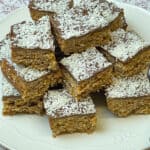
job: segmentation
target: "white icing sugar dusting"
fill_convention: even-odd
[[[28,67],[25,67],[21,65],[18,65],[14,63],[10,60],[7,61],[11,64],[9,65],[12,65],[17,72],[18,75],[22,77],[25,81],[30,82],[40,78],[41,77],[51,72],[49,71],[39,71],[39,70]]]
[[[112,32],[111,36],[112,38],[112,40],[108,45],[102,46],[103,49],[107,51],[113,56],[117,59],[124,62],[125,61],[129,59],[134,57],[139,51],[143,50],[144,47],[148,46],[148,44],[150,45],[150,43],[148,43],[147,43],[138,35],[133,31],[124,31],[123,29],[119,29],[116,31]]]
[[[74,1],[74,7],[70,8],[69,10],[64,12],[65,13],[60,13],[56,15],[54,15],[54,20],[59,24],[57,27],[63,39],[68,39],[72,37],[76,37],[84,35],[97,29],[102,28],[106,26],[116,18],[119,14],[121,10],[118,8],[113,4],[105,0],[82,0],[84,1],[76,0],[78,1]]]
[[[77,81],[80,81],[85,80],[91,77],[97,73],[101,71],[111,65],[111,63],[107,61],[107,60],[97,49],[93,47],[86,50],[86,51],[79,54],[72,54],[72,55],[61,60],[61,64],[66,68]]]
[[[73,1],[71,0],[31,0],[30,3],[31,3],[31,7],[34,9],[37,9],[43,11],[55,12],[58,13],[63,11],[69,9],[70,3]]]
[[[106,94],[107,98],[121,98],[134,97],[145,96],[150,95],[150,83],[147,77],[146,73],[142,73],[140,74],[132,77],[124,78],[114,79],[114,84],[110,86],[110,87],[106,89]]]
[[[33,49],[36,48],[45,49],[49,49],[53,51],[54,51],[55,48],[54,43],[54,38],[51,32],[51,29],[50,20],[48,16],[44,16],[37,21],[30,22],[26,22],[26,21],[12,26],[12,31],[14,35],[13,39],[12,37],[13,45],[13,46],[17,46],[17,47]]]
[[[10,84],[4,76],[3,74],[2,76],[2,92],[3,96],[19,96],[20,95],[18,91],[14,88],[15,87],[11,85],[11,82]]]
[[[10,43],[10,39],[7,35],[7,37],[1,41],[0,42],[0,61],[4,58],[10,58],[11,56],[10,44],[11,42]]]
[[[92,97],[88,97],[84,99],[81,100],[83,101],[77,101],[65,90],[52,90],[47,92],[44,97],[44,107],[46,111],[46,114],[52,117],[56,118],[69,116],[76,115],[80,115],[91,114],[96,113],[96,110],[93,102],[91,98]]]

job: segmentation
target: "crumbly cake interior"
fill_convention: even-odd
[[[30,3],[29,7],[33,9],[37,9],[41,11],[55,12],[58,13],[62,12],[70,8],[71,3],[72,5],[72,0],[41,0],[43,1],[39,0],[31,0]]]
[[[2,70],[4,74],[14,86],[17,90],[21,93],[22,99],[27,100],[29,100],[37,98],[43,96],[46,91],[48,90],[49,86],[52,87],[57,84],[62,82],[62,75],[60,70],[59,70],[55,72],[51,72],[41,76],[37,78],[37,76],[38,74],[35,75],[37,79],[28,81],[24,80],[25,79],[21,77],[15,69],[7,60],[3,60],[2,63]],[[30,74],[27,76],[30,77]],[[32,71],[31,72],[32,74]]]
[[[55,137],[61,134],[70,133],[79,132],[90,133],[94,131],[96,127],[96,115],[94,114],[92,115],[85,115],[73,116],[61,118],[50,119],[50,124],[52,131],[54,137]]]
[[[126,117],[131,114],[149,114],[150,112],[150,84],[146,71],[132,77],[117,78],[113,80],[115,82],[106,89],[106,94],[107,106],[110,111],[116,115],[120,117]]]
[[[12,61],[18,64],[19,64],[23,65],[27,67],[28,66],[32,66],[30,67],[39,70],[45,70],[47,69],[52,70],[56,70],[58,69],[58,65],[56,61],[55,54],[54,56],[54,51],[50,51],[50,49],[41,49],[37,48],[33,49],[20,48],[16,47],[11,47],[11,44],[10,37],[8,34],[5,39],[0,42],[0,61],[4,58],[12,59]],[[51,50],[54,50],[54,46],[51,46]],[[22,29],[28,31],[28,28],[27,28]],[[21,35],[17,38],[22,39]],[[51,39],[53,44],[54,40],[54,39]],[[34,36],[38,38],[37,35],[35,34]],[[49,43],[49,41],[47,41],[47,46]],[[46,37],[47,35],[49,33],[46,33]],[[28,25],[30,26],[30,23],[28,22],[29,23]],[[38,40],[40,39],[36,39]],[[32,24],[31,25],[32,27]]]
[[[3,99],[2,97],[3,103],[3,115],[12,115],[24,113],[27,114],[42,114],[44,113],[43,106],[43,101],[42,103],[41,99],[34,99],[29,101],[25,101],[21,98],[20,94],[13,85],[11,85],[4,76],[3,74],[2,76],[2,93]]]
[[[132,76],[134,77],[129,77],[114,79],[114,84],[110,85],[111,86],[106,89],[106,95],[108,99],[111,98],[124,98],[137,97],[146,96],[150,95],[150,83],[147,76],[145,72],[144,72],[138,75]]]
[[[12,49],[12,61],[18,64],[24,65],[26,67],[31,66],[33,68],[41,71],[45,70],[49,69],[47,70],[52,70],[54,71],[58,69],[58,66],[54,52],[50,51],[51,50],[46,50],[36,49],[32,50],[20,48],[14,48],[16,49]]]
[[[102,46],[102,48],[114,57],[116,58],[114,59],[121,61],[121,62],[125,62],[129,59],[133,58],[138,52],[142,50],[150,44],[150,43],[145,42],[138,34],[133,31],[126,31],[122,29],[118,29],[118,30],[111,33],[111,36],[112,40],[109,44]]]
[[[66,133],[80,132],[84,132],[89,133],[93,132],[96,127],[96,111],[95,106],[91,98],[92,97],[88,97],[81,100],[83,101],[78,101],[74,98],[64,89],[60,89],[60,90],[50,90],[45,94],[44,99],[44,107],[46,111],[46,114],[49,116],[50,126],[52,130],[53,134],[53,136],[55,136]]]
[[[55,49],[54,42],[54,38],[51,32],[51,28],[49,16],[44,16],[37,21],[27,21],[13,25],[11,28],[11,33],[12,45],[13,47],[17,47],[33,49],[37,48],[44,49],[48,49],[54,51]]]
[[[93,102],[91,98],[92,97],[89,97],[82,99],[83,100],[79,102],[69,94],[66,90],[62,89],[60,90],[55,90],[49,91],[45,94],[44,99],[44,107],[46,111],[46,114],[52,118],[59,118],[71,116],[78,115],[83,115],[92,114],[96,113],[96,110]]]
[[[109,100],[107,100],[107,106],[110,111],[116,115],[120,117],[126,117],[130,115],[131,114],[150,114],[150,99],[149,95],[147,96],[138,97],[134,98],[136,97],[130,98],[109,98]]]
[[[9,96],[7,97],[3,97],[3,115],[10,115],[23,114],[21,113],[26,114],[37,114],[39,115],[44,113],[43,104],[44,103],[40,100],[26,102],[22,100],[23,99],[19,96]]]
[[[107,86],[112,82],[112,67],[109,67],[107,68],[102,71],[98,73],[92,77],[86,80],[79,82],[76,81],[70,74],[66,69],[63,69],[64,78],[65,80],[64,82],[65,86],[69,92],[69,93],[75,97],[80,101],[81,100],[92,92],[95,92],[106,87]]]
[[[61,60],[61,63],[68,71],[74,78],[77,82],[79,82],[90,78],[95,75],[95,74],[112,65],[111,63],[107,61],[107,60],[97,49],[93,47],[86,50],[86,51],[79,54],[72,54],[72,55]]]
[[[115,5],[104,0],[102,1],[97,0],[93,1],[90,0],[89,2],[85,2],[80,1],[79,4],[74,7],[63,13],[59,13],[53,17],[56,22],[58,22],[58,24],[57,28],[58,28],[62,38],[66,40],[71,38],[73,37],[77,37],[85,35],[88,33],[100,28],[102,29],[103,28],[107,26],[116,18],[117,18],[121,10],[115,6]]]

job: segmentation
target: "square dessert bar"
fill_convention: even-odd
[[[112,75],[112,63],[111,63],[95,48],[89,48],[84,52],[77,54],[72,54],[72,55],[61,60],[62,67],[62,71],[64,76],[64,80],[66,87],[71,95],[79,100],[84,97],[85,97],[90,94],[88,93],[94,92],[106,86],[111,83]]]
[[[65,11],[71,7],[73,3],[73,0],[30,0],[29,7],[30,13],[33,20],[37,20],[43,16],[48,15],[50,16],[51,14],[61,12],[61,14],[64,10]]]
[[[58,83],[60,83],[62,80],[62,75],[60,70],[53,72],[49,70],[50,71],[40,71],[29,67],[25,67],[21,65],[18,65],[14,63],[10,60],[3,59],[1,67],[2,71],[5,76],[19,92],[21,95],[22,99],[27,100],[27,101],[30,100],[39,98],[44,95],[44,93],[48,90],[49,86],[52,87]]]
[[[53,70],[57,70],[58,68],[57,61],[56,63],[55,53],[54,38],[51,32],[51,29],[50,20],[48,16],[44,16],[37,21],[26,21],[16,24],[11,27],[11,31],[10,36],[12,41],[11,45],[12,53],[12,61],[18,64],[24,65],[26,66],[30,66],[33,68],[40,70],[44,70],[48,69]]]
[[[2,40],[0,42],[0,65],[2,60],[4,58],[11,58],[10,45],[10,39],[9,35],[5,35],[7,36]]]
[[[116,115],[120,117],[125,117],[131,114],[150,114],[150,83],[147,77],[146,73],[141,73],[138,75],[136,75],[132,77],[130,77],[115,79],[113,84],[109,86],[106,90],[107,105],[109,110]]]
[[[36,99],[28,101],[24,101],[21,97],[20,93],[10,84],[4,76],[2,76],[2,91],[3,97],[2,95],[3,107],[3,115],[8,115],[23,114],[21,113],[26,114],[42,114],[44,113],[43,104],[42,100],[40,99]]]
[[[46,111],[46,113],[49,117],[49,120],[50,126],[52,130],[53,136],[56,136],[61,134],[68,133],[81,132],[90,133],[94,131],[96,127],[96,110],[93,102],[90,96],[84,99],[83,98],[81,102],[76,101],[66,90],[62,89],[61,90],[57,90],[49,91],[45,94],[44,99],[44,107]]]
[[[66,54],[79,52],[83,51],[88,48],[102,45],[108,43],[110,40],[110,31],[113,30],[124,27],[125,29],[126,25],[123,10],[114,5],[114,4],[104,0],[103,1],[99,0],[83,0],[78,3],[76,1],[75,6],[74,6],[68,10],[62,13],[53,14],[50,19],[55,36],[58,43],[62,51]]]
[[[102,46],[101,50],[109,60],[114,63],[114,67],[115,75],[118,76],[132,76],[139,73],[146,68],[149,63],[150,59],[150,43],[145,42],[138,34],[133,31],[126,31],[122,29],[118,29],[117,31],[112,32],[111,37],[112,37],[112,41],[108,44],[104,46]]]

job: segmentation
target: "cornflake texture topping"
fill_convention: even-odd
[[[113,56],[117,59],[124,62],[133,57],[140,51],[144,48],[148,46],[148,42],[147,44],[138,34],[133,31],[124,31],[123,29],[119,29],[116,31],[112,32],[111,36],[112,38],[112,40],[108,45],[102,46],[103,49],[107,51]]]
[[[146,73],[142,73],[140,74],[132,77],[116,79],[114,80],[114,84],[110,86],[110,87],[106,89],[106,94],[107,98],[121,98],[134,97],[145,96],[150,95],[150,83],[147,77]]]
[[[53,18],[57,25],[58,30],[60,33],[62,38],[66,40],[72,37],[78,37],[89,33],[97,29],[101,29],[105,27],[115,19],[117,18],[119,14],[122,10],[116,7],[113,3],[109,3],[108,1],[104,0],[84,0],[82,1],[78,0],[74,0],[74,4],[73,7],[63,13],[61,13],[55,14]]]
[[[44,49],[49,49],[54,51],[55,47],[54,46],[54,38],[51,32],[51,29],[50,20],[48,16],[44,16],[37,21],[29,22],[25,22],[27,21],[17,24],[13,25],[12,28],[12,35],[13,33],[12,41],[12,45],[15,47],[26,48],[33,49],[37,48]]]
[[[65,10],[69,9],[70,6],[72,2],[72,0],[31,0],[30,5],[31,8],[43,11],[56,12],[56,13],[63,12]]]
[[[10,58],[11,56],[10,44],[11,44],[9,36],[5,36],[7,37],[1,41],[0,42],[0,60],[1,62],[3,58]]]
[[[77,81],[80,81],[85,80],[93,76],[97,73],[101,71],[111,65],[111,63],[107,61],[107,59],[95,48],[90,48],[86,50],[86,51],[79,54],[72,54],[72,55],[61,60],[61,64],[66,68]]]
[[[14,88],[15,87],[11,85],[11,82],[10,84],[4,76],[3,74],[2,77],[2,92],[3,96],[20,96],[19,92]]]
[[[96,113],[96,110],[93,102],[91,98],[92,97],[88,97],[84,99],[81,100],[83,101],[77,101],[65,90],[52,90],[54,91],[49,91],[45,94],[44,99],[44,107],[46,111],[47,115],[50,115],[48,116],[56,118],[63,117],[76,115],[80,115],[91,114]]]
[[[23,78],[24,80],[28,82],[33,81],[40,78],[41,77],[51,72],[49,71],[39,71],[39,70],[28,67],[25,67],[21,65],[18,65],[14,63],[10,60],[8,60],[9,64],[12,65],[17,72],[17,74]]]

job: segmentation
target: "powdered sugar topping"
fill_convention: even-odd
[[[150,83],[147,77],[146,73],[141,73],[141,74],[133,76],[134,77],[122,78],[116,79],[114,80],[114,84],[110,86],[110,87],[106,89],[106,92],[107,98],[121,98],[134,97],[145,96],[150,95]]]
[[[143,50],[143,48],[147,47],[150,43],[146,43],[142,38],[133,31],[124,31],[123,29],[119,29],[116,31],[112,32],[112,40],[109,44],[102,47],[103,48],[110,53],[110,54],[118,59],[123,62],[129,59],[134,57],[139,51]]]
[[[14,68],[17,72],[19,76],[21,76],[24,80],[28,82],[33,81],[49,73],[51,72],[49,71],[39,71],[39,70],[28,67],[25,67],[21,65],[18,65],[14,63],[10,60],[7,61],[14,67]]]
[[[77,81],[80,81],[85,80],[91,77],[97,73],[101,71],[111,65],[111,63],[107,61],[107,60],[97,49],[93,47],[86,50],[86,51],[79,54],[72,54],[72,55],[61,60],[61,64],[68,70]]]
[[[51,32],[51,29],[50,20],[48,16],[45,16],[43,17],[37,21],[27,22],[27,21],[20,23],[17,24],[12,26],[13,37],[12,40],[13,41],[12,45],[15,46],[23,48],[35,49],[36,48],[45,49],[49,49],[53,51],[54,51],[55,48],[54,43],[54,38]]]
[[[88,97],[84,99],[81,101],[77,101],[65,90],[55,90],[51,91],[47,91],[49,92],[45,94],[44,99],[44,107],[46,111],[46,114],[52,117],[56,118],[69,116],[76,115],[80,115],[91,114],[96,113],[96,110],[93,102],[91,98],[92,97]]]
[[[31,3],[30,7],[34,9],[37,9],[43,11],[55,12],[58,13],[63,11],[69,9],[70,3],[73,1],[71,0],[31,0],[30,3]]]
[[[114,4],[107,2],[109,1],[103,0],[87,0],[89,1],[84,0],[82,1],[74,1],[74,7],[63,13],[58,14],[54,16],[54,20],[59,23],[58,24],[57,28],[58,28],[62,38],[64,39],[68,39],[72,37],[76,37],[84,35],[97,29],[102,28],[106,26],[116,18],[119,14],[121,10],[117,8]]]
[[[19,96],[20,95],[18,91],[14,88],[15,87],[11,85],[11,82],[10,84],[4,76],[3,74],[2,76],[2,92],[3,96]]]
[[[10,58],[11,56],[10,43],[10,39],[8,36],[0,42],[0,61],[4,58]]]

